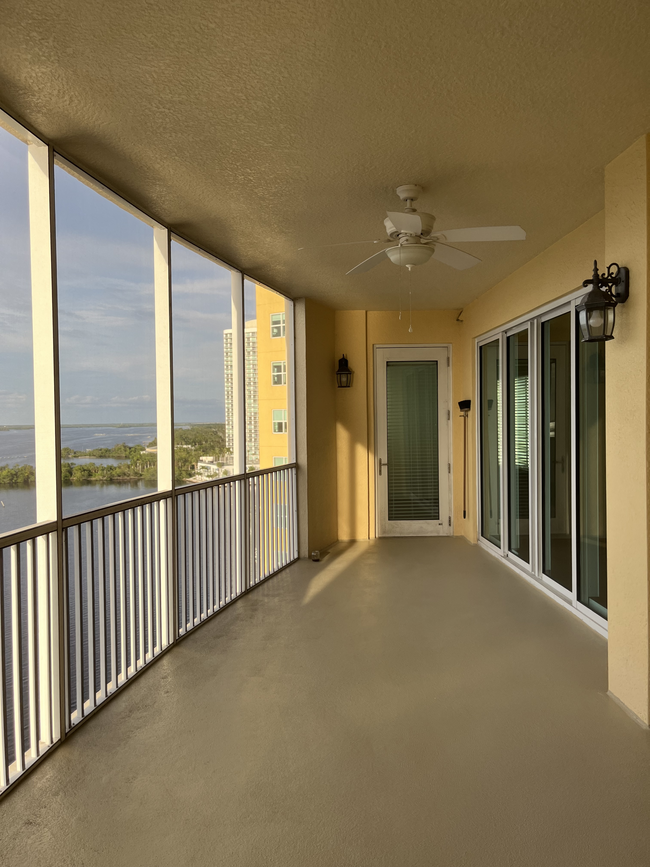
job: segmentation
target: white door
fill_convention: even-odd
[[[376,453],[377,536],[426,536],[451,534],[449,427],[449,384],[448,347],[431,346],[391,346],[375,348],[376,416]]]

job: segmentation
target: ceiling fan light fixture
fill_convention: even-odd
[[[396,265],[409,266],[414,266],[424,264],[428,262],[433,254],[435,249],[433,245],[411,244],[404,244],[397,247],[387,249],[386,253],[390,260]]]

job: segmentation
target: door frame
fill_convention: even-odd
[[[378,390],[378,355],[380,350],[394,350],[398,349],[413,350],[442,350],[447,352],[447,367],[446,380],[448,405],[446,425],[449,471],[447,475],[449,512],[448,523],[437,536],[454,536],[453,476],[454,470],[453,456],[452,395],[452,343],[444,343],[427,344],[421,343],[399,343],[397,344],[373,344],[373,391],[374,411],[373,415],[374,433],[374,452],[373,457],[374,473],[375,525],[375,538],[400,538],[394,537],[382,536],[380,532],[380,494],[378,464],[379,460],[378,447],[378,419],[379,413]],[[403,538],[414,538],[405,535]]]

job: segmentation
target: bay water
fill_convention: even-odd
[[[63,486],[63,509],[65,517],[119,501],[137,497],[157,490],[155,483],[140,481],[118,483],[90,482],[86,484]],[[146,445],[156,437],[156,425],[143,425],[138,427],[107,426],[85,427],[62,427],[61,432],[61,445],[79,451],[98,448],[110,448],[123,442],[130,446],[141,444]],[[36,523],[36,488],[0,487],[0,534],[12,531]],[[35,465],[34,429],[29,429],[0,430],[0,466]],[[102,465],[119,464],[121,460],[106,458],[77,458],[69,462],[79,464],[91,462]]]

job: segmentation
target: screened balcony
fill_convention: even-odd
[[[292,301],[177,236],[63,158],[10,117],[0,111],[0,219],[4,225],[0,293],[3,321],[0,466],[0,795],[6,791],[135,676],[195,628],[298,557]]]

